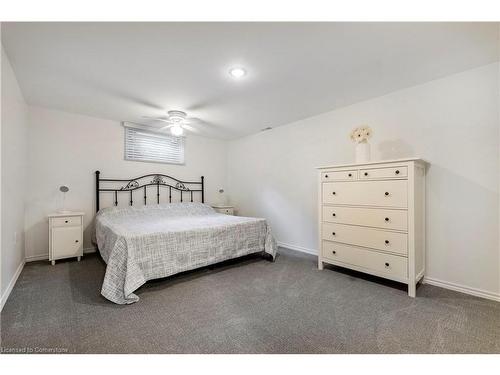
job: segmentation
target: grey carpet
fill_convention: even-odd
[[[14,348],[58,348],[73,353],[500,353],[500,303],[477,298],[427,285],[418,287],[416,300],[409,298],[403,285],[332,267],[318,272],[315,257],[280,248],[280,255],[275,263],[254,256],[148,283],[137,292],[141,300],[133,305],[121,306],[108,302],[99,293],[105,266],[98,255],[85,256],[82,262],[71,261],[59,262],[54,268],[46,262],[27,263],[1,315],[1,344],[4,350]]]

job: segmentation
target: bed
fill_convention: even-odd
[[[225,215],[217,213],[208,205],[204,204],[204,182],[184,182],[165,175],[149,175],[129,180],[102,179],[96,171],[96,197],[105,192],[111,193],[114,200],[113,207],[99,208],[100,199],[96,198],[96,224],[95,239],[100,253],[107,265],[101,293],[107,299],[118,304],[130,304],[138,301],[139,297],[133,292],[149,280],[160,278],[250,254],[263,252],[268,254],[271,259],[275,259],[277,246],[265,219]],[[127,193],[130,199],[128,206],[118,207],[118,197],[120,193]],[[143,203],[139,208],[133,205],[134,192],[144,192]],[[152,189],[157,193],[155,204],[148,204],[147,192]],[[161,189],[169,191],[169,200],[165,203],[160,203],[160,193]],[[103,187],[102,183],[123,183],[121,187]],[[195,194],[200,195],[202,202],[195,202]],[[193,185],[199,184],[200,188],[189,188]],[[174,202],[175,198],[180,198],[179,202]],[[189,197],[186,203],[184,196]]]

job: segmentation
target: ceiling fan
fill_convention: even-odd
[[[186,113],[182,111],[176,110],[171,110],[167,112],[167,117],[155,117],[143,116],[143,118],[168,123],[168,125],[162,127],[158,130],[163,130],[170,129],[171,134],[175,136],[182,136],[185,130],[187,130],[195,133],[199,132],[189,124],[193,122],[198,122],[198,119],[192,118],[188,118]]]

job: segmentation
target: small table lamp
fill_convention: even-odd
[[[219,193],[218,200],[217,204],[222,205],[227,205],[227,198],[224,190],[221,186],[221,188],[219,188],[218,193]]]
[[[59,187],[59,192],[60,190],[63,194],[62,204],[62,208],[59,210],[57,211],[60,213],[70,213],[71,211],[65,209],[65,196],[69,189],[68,187],[63,185]]]

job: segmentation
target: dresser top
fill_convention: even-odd
[[[367,165],[387,164],[391,163],[414,162],[418,162],[422,164],[428,165],[429,163],[423,159],[414,157],[416,158],[408,158],[388,160],[383,160],[375,161],[364,163],[351,163],[341,164],[322,166],[316,167],[316,169],[326,169],[344,167],[357,167]]]

